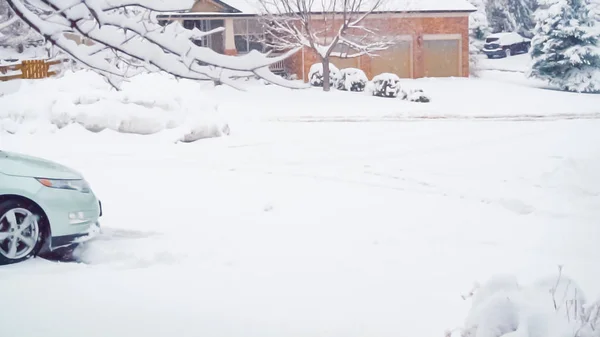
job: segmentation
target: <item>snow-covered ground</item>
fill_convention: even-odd
[[[63,77],[39,81],[15,81],[0,83],[0,128],[12,133],[21,132],[31,133],[50,126],[48,120],[59,127],[73,122],[80,123],[95,131],[107,128],[120,131],[146,134],[195,123],[199,115],[205,124],[216,119],[219,124],[254,121],[378,121],[440,118],[485,119],[578,118],[600,118],[600,95],[584,95],[539,88],[520,73],[507,73],[492,71],[477,79],[458,78],[402,80],[402,89],[423,89],[431,99],[431,103],[417,103],[371,96],[365,93],[338,91],[326,93],[317,88],[294,90],[262,84],[258,81],[251,80],[245,83],[246,91],[242,92],[227,86],[214,87],[211,83],[195,83],[185,80],[179,81],[157,74],[140,76],[125,84],[121,92],[114,91],[97,75],[91,72],[66,72]]]
[[[478,62],[478,68],[482,70],[496,70],[508,72],[517,72],[524,73],[528,70],[531,60],[531,56],[528,54],[518,54],[510,57],[500,58],[495,58],[489,59],[484,55],[480,55]]]
[[[548,122],[450,121],[346,123],[289,123],[263,122],[240,124],[233,135],[189,144],[166,143],[162,134],[147,136],[120,134],[110,130],[93,134],[74,124],[54,134],[1,134],[2,148],[54,159],[83,171],[104,204],[104,235],[84,248],[80,255],[85,264],[61,264],[38,259],[0,269],[2,304],[9,309],[0,316],[3,335],[10,336],[300,336],[441,336],[444,330],[462,323],[469,305],[459,297],[475,282],[498,272],[509,272],[526,281],[554,272],[559,262],[592,298],[599,296],[600,270],[594,266],[600,250],[600,158],[600,120],[564,120]]]
[[[294,91],[249,81],[246,92],[207,83],[178,82],[160,75],[142,76],[125,85],[123,92],[112,92],[100,78],[88,72],[66,73],[64,77],[40,81],[0,83],[0,149],[42,156],[76,168],[85,175],[104,204],[103,234],[77,251],[82,264],[52,262],[39,259],[0,268],[1,303],[6,310],[0,316],[0,336],[120,337],[143,336],[283,337],[438,336],[463,322],[471,305],[460,297],[474,283],[501,272],[514,274],[524,283],[555,272],[560,263],[592,300],[600,297],[600,269],[595,267],[600,253],[600,95],[573,94],[538,88],[527,79],[503,78],[496,68],[476,79],[437,79],[403,80],[404,88],[423,88],[432,99],[432,103],[414,103],[347,92]],[[228,124],[230,136],[208,139],[190,144],[174,143],[189,128]]]

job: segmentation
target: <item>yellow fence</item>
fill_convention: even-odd
[[[51,66],[60,64],[64,60],[45,61],[47,60],[25,60],[18,64],[4,66],[0,66],[0,81],[6,81],[18,79],[41,79],[56,75],[57,71],[50,71]],[[21,73],[14,73],[19,71]]]

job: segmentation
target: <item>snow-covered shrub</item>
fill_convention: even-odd
[[[407,92],[406,93],[406,97],[404,98],[412,102],[416,102],[427,103],[431,101],[430,97],[426,94],[424,92],[422,89],[412,89]]]
[[[346,68],[341,70],[340,74],[340,78],[336,86],[338,90],[354,91],[359,92],[364,91],[367,83],[368,79],[364,72],[360,69],[354,68]]]
[[[400,90],[399,78],[397,75],[390,73],[383,73],[374,77],[372,81],[372,88],[371,88],[373,96],[388,97],[398,97]]]
[[[497,275],[481,286],[474,289],[468,297],[471,297],[472,305],[467,317],[463,328],[457,329],[462,337],[495,337],[506,336],[533,337],[596,337],[600,335],[599,331],[600,316],[599,311],[600,301],[587,303],[583,292],[573,280],[563,274],[560,268],[559,273],[539,280],[529,285],[522,285],[518,283],[516,277],[507,275]]]
[[[582,0],[540,0],[540,6],[535,16],[537,24],[534,30],[535,35],[532,41],[532,49],[531,53],[533,61],[529,76],[547,81],[563,90],[578,92],[600,92],[600,27],[593,2]]]
[[[309,74],[309,81],[312,86],[319,87],[323,87],[323,67],[322,63],[315,63],[310,67]],[[329,66],[330,84],[335,87],[340,77],[340,72],[338,68],[334,64],[330,63]]]

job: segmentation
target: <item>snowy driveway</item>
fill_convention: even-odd
[[[593,299],[600,294],[600,271],[597,266],[600,244],[600,120],[565,120],[548,122],[430,121],[395,123],[247,123],[234,126],[230,137],[177,145],[167,141],[163,134],[144,136],[118,134],[108,130],[96,135],[73,125],[52,135],[0,135],[1,148],[43,156],[76,168],[88,178],[104,205],[104,234],[80,253],[85,264],[61,264],[38,259],[0,269],[0,298],[4,309],[0,318],[1,336],[22,337],[131,337],[135,336],[284,337],[355,337],[442,336],[445,329],[461,324],[469,304],[459,297],[476,281],[483,281],[494,272],[516,273],[523,281],[554,272],[556,264],[565,264],[565,269]]]

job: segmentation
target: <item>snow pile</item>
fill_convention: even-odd
[[[557,275],[541,279],[529,285],[520,285],[515,277],[510,275],[496,275],[483,285],[469,294],[472,299],[472,305],[461,333],[462,337],[498,337],[502,336],[521,337],[600,337],[600,300],[595,302],[588,302],[583,292],[578,286],[574,280],[562,274],[562,268]]]
[[[309,81],[312,86],[321,87],[323,86],[323,67],[322,63],[315,63],[310,67],[309,74]],[[330,63],[329,66],[330,84],[335,87],[340,78],[340,72],[338,68],[334,64]]]
[[[120,132],[146,135],[169,129],[183,127],[184,134],[197,132],[204,128],[222,130],[224,125],[217,121],[215,106],[203,91],[208,93],[213,87],[212,83],[201,83],[183,80],[179,82],[162,74],[147,74],[139,75],[123,85],[123,91],[115,91],[98,75],[90,71],[66,72],[63,77],[32,81],[12,81],[0,87],[4,96],[0,95],[0,129],[11,133],[24,132],[31,133],[56,130],[73,123],[80,124],[90,131],[97,132],[108,129]],[[203,139],[207,134],[220,135],[220,133],[200,131]]]
[[[372,83],[370,90],[374,96],[387,97],[398,97],[400,90],[399,78],[397,75],[390,73],[384,73],[374,77],[371,83]]]
[[[357,91],[361,92],[364,91],[368,81],[366,74],[360,69],[354,68],[346,68],[341,70],[340,80],[337,83],[337,89],[340,90],[353,91]]]

